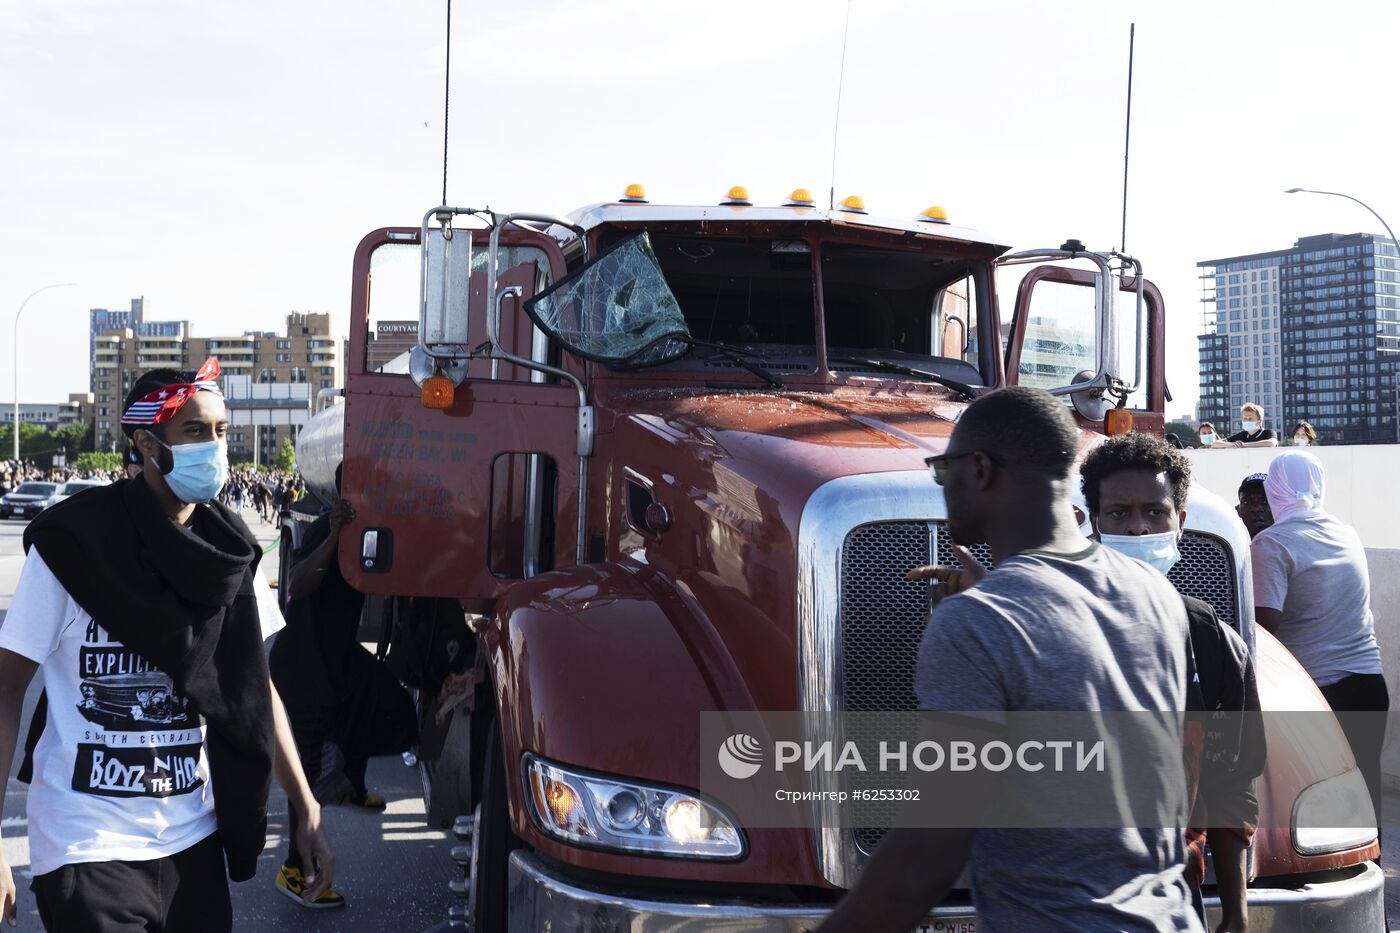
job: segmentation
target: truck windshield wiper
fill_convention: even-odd
[[[828,356],[830,362],[842,362],[867,366],[872,369],[893,372],[927,379],[961,393],[970,400],[976,396],[974,387],[933,372],[908,366],[904,364],[877,358],[846,356]]]
[[[713,356],[722,357],[732,362],[763,380],[770,386],[777,389],[784,389],[784,383],[779,377],[759,364],[767,362],[764,357],[740,346],[716,342],[693,340],[689,341],[692,346],[710,349],[717,351]]]

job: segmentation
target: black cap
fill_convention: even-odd
[[[1258,472],[1249,475],[1243,480],[1237,494],[1242,495],[1253,486],[1257,484],[1262,489],[1269,475],[1263,472]]]

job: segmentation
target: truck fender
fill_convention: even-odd
[[[533,754],[579,769],[695,790],[701,771],[700,712],[714,710],[753,709],[751,696],[716,635],[692,602],[644,567],[607,562],[545,574],[514,586],[498,602],[485,639],[498,713],[515,831],[525,842],[556,858],[602,870],[681,877],[698,869],[681,862],[585,852],[553,841],[536,828],[526,810],[522,755]],[[781,834],[781,873],[798,873],[809,833],[750,832],[750,856],[775,858]],[[715,866],[735,872],[740,866]]]

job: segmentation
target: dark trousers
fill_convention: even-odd
[[[44,928],[52,933],[227,933],[232,930],[232,910],[223,853],[216,833],[178,854],[157,859],[137,861],[110,861],[70,864],[34,878],[31,885]]]
[[[1385,733],[1385,713],[1390,705],[1388,690],[1382,674],[1351,674],[1336,683],[1319,688],[1333,710],[1339,713],[1366,713],[1370,715],[1342,715],[1338,717],[1370,791],[1378,825],[1382,824],[1381,813],[1382,792],[1380,762]]]

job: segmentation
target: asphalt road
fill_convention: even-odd
[[[427,827],[417,772],[397,757],[372,760],[368,773],[369,785],[387,799],[389,805],[382,815],[343,806],[325,808],[325,821],[339,857],[335,886],[349,901],[345,910],[306,910],[276,891],[273,882],[288,840],[286,798],[275,784],[270,802],[267,845],[254,880],[232,886],[236,931],[279,933],[354,931],[420,932],[444,919],[450,899],[445,886],[456,870],[447,853],[456,840]],[[25,799],[27,787],[9,775],[2,824],[4,854],[13,871],[19,892],[19,929],[40,930],[39,918],[28,887],[30,880]],[[25,522],[0,520],[0,624],[8,608],[23,562],[21,536]],[[251,511],[244,516],[265,545],[275,540],[275,529],[261,523]],[[38,677],[27,693],[22,729],[26,727],[41,687]],[[276,550],[262,561],[269,579],[276,579]]]

